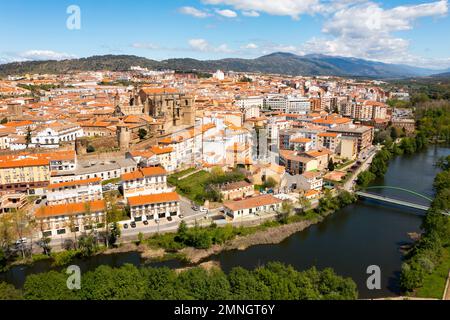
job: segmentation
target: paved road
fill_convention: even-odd
[[[359,161],[362,161],[362,164],[348,181],[345,183],[344,188],[345,190],[350,192],[353,191],[353,188],[360,173],[367,170],[370,166],[375,156],[380,149],[379,147],[374,147],[369,151],[360,156]],[[366,157],[366,160],[363,160],[364,157]]]

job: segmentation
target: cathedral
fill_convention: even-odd
[[[130,115],[148,115],[157,121],[161,124],[160,134],[169,134],[181,126],[190,127],[195,125],[195,114],[193,98],[177,91],[175,88],[161,88],[145,87],[140,89],[138,93],[134,92],[130,95],[129,105],[121,105],[116,111],[117,114]]]

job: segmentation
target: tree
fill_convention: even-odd
[[[358,176],[357,181],[357,185],[363,188],[367,187],[376,177],[372,172],[368,171],[362,171]]]
[[[78,246],[83,257],[89,257],[93,255],[96,251],[97,250],[97,246],[95,237],[92,231],[89,235],[85,234],[80,237],[78,241]]]
[[[86,150],[88,154],[89,153],[94,153],[96,150],[94,146],[90,145],[88,145]]]
[[[21,210],[13,210],[12,215],[13,228],[18,239],[23,239],[28,231],[29,223],[27,215],[25,211]],[[24,258],[25,260],[26,250],[26,244],[24,243],[20,243],[19,248],[21,252],[23,260]]]
[[[393,141],[395,142],[398,138],[399,136],[397,128],[393,127],[391,127],[391,131],[390,135]]]
[[[51,238],[47,237],[44,237],[39,240],[38,244],[43,250],[43,254],[49,256],[51,252],[51,245],[50,247]]]
[[[20,290],[18,290],[13,286],[9,284],[2,282],[0,282],[0,300],[22,300],[22,295]]]
[[[263,189],[272,189],[276,187],[277,185],[277,184],[276,180],[272,177],[268,177],[263,184]]]
[[[270,300],[270,290],[267,285],[258,279],[254,273],[245,269],[241,267],[236,267],[231,270],[228,276],[228,278],[231,288],[232,299],[241,300],[249,300],[253,299],[258,300]]]
[[[142,128],[141,127],[138,131],[138,135],[140,139],[141,140],[145,139],[148,133],[147,130],[146,130]]]
[[[4,253],[6,255],[10,248],[10,246],[14,239],[13,225],[12,223],[11,214],[5,214],[7,213],[0,215],[0,248],[2,248]]]
[[[31,128],[29,127],[27,127],[27,131],[25,139],[27,147],[28,148],[32,141],[32,137]]]
[[[335,170],[335,164],[332,158],[329,160],[328,166],[328,170],[331,172]]]
[[[302,208],[303,212],[304,212],[310,209],[311,207],[311,201],[304,196],[302,195],[300,195],[299,198],[299,203]]]
[[[68,289],[67,284],[67,276],[63,273],[58,272],[54,271],[50,271],[50,272],[38,274],[29,275],[26,279],[24,286],[24,297],[28,300],[72,300],[77,299],[76,292]]]
[[[4,124],[8,123],[8,119],[6,117],[4,118],[0,121],[0,124]]]
[[[282,206],[279,214],[278,215],[278,222],[279,222],[283,224],[287,224],[289,216],[292,214],[293,210],[293,205],[287,201],[282,202]]]

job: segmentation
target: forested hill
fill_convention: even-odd
[[[233,59],[211,60],[204,61],[192,59],[172,59],[160,61],[129,55],[108,55],[77,59],[57,61],[50,60],[46,61],[17,62],[0,65],[0,76],[34,73],[65,73],[71,71],[97,71],[101,70],[120,71],[127,71],[132,66],[139,66],[151,69],[169,69],[183,71],[198,71],[213,72],[219,69],[226,71],[295,75],[320,76],[338,76],[384,78],[397,78],[421,76],[426,76],[438,73],[439,71],[425,69],[403,65],[397,65],[359,59],[321,55],[312,55],[300,56],[288,53],[279,52],[254,59]]]

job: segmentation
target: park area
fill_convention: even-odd
[[[225,172],[220,168],[212,168],[211,172],[209,172],[204,170],[196,172],[196,170],[192,168],[169,176],[168,181],[169,184],[176,187],[179,194],[191,200],[200,205],[203,205],[206,200],[213,202],[221,202],[222,198],[219,186],[226,183],[242,181],[246,179],[246,175],[237,169],[230,172]]]

